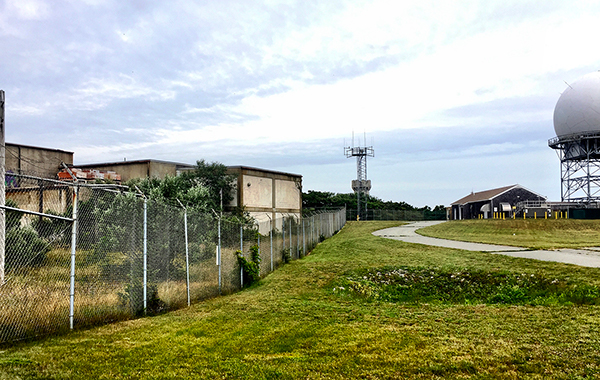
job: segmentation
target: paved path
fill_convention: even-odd
[[[573,249],[543,250],[533,251],[518,247],[466,242],[428,237],[417,234],[416,230],[425,227],[445,222],[443,221],[422,221],[411,223],[397,227],[388,228],[374,232],[373,234],[381,237],[413,243],[473,251],[479,251],[488,252],[492,254],[500,254],[518,257],[547,261],[552,261],[572,264],[589,267],[600,267],[600,248],[595,247],[580,249]]]

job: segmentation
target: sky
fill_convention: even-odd
[[[344,157],[344,146],[373,145],[375,156],[367,160],[367,174],[372,183],[371,195],[385,200],[403,201],[418,207],[450,204],[467,194],[517,183],[552,200],[560,200],[560,169],[558,157],[547,143],[555,134],[552,121],[554,107],[566,84],[600,68],[600,51],[596,46],[600,28],[600,1],[461,0],[329,1],[225,0],[213,1],[39,0],[0,0],[0,88],[6,92],[6,142],[73,151],[75,165],[141,159],[155,159],[194,164],[199,159],[301,174],[304,190],[351,193],[351,181],[356,178],[356,159]]]

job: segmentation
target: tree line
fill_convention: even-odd
[[[357,199],[355,193],[336,193],[310,190],[302,194],[303,212],[312,212],[326,209],[346,207],[352,209],[356,208]],[[405,202],[384,201],[381,199],[370,195],[366,195],[367,208],[371,210],[395,210],[445,212],[445,205],[436,205],[432,210],[430,206],[419,207],[415,207]],[[363,196],[361,196],[361,205],[365,204]]]

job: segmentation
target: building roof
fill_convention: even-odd
[[[228,166],[227,168],[230,170],[239,170],[241,171],[246,170],[262,172],[281,175],[287,176],[294,177],[302,178],[302,175],[292,173],[282,172],[267,169],[263,169],[254,167],[244,166]]]
[[[169,164],[181,167],[187,167],[192,168],[196,165],[175,162],[158,160],[152,159],[144,159],[142,160],[121,161],[115,162],[110,162],[90,164],[76,165],[72,165],[78,168],[90,168],[110,166],[122,166],[140,164],[147,164],[152,162],[165,164]]]
[[[56,152],[65,153],[73,155],[75,153],[73,152],[59,149],[42,147],[34,146],[27,145],[14,143],[7,142],[6,141],[5,146],[12,146],[26,148],[40,150],[52,151]]]
[[[452,203],[452,205],[461,205],[474,202],[484,201],[488,201],[514,188],[519,187],[523,187],[517,184],[514,185],[493,189],[488,190],[470,194]]]

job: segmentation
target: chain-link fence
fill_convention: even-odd
[[[365,211],[361,211],[361,220],[375,220],[379,221],[386,220],[416,221],[429,220],[446,220],[446,210],[394,210],[372,209]],[[347,209],[347,214],[346,216],[348,220],[357,220],[357,209]]]
[[[244,278],[236,252],[249,259],[251,250],[257,249],[260,259],[259,270],[262,277],[290,260],[298,259],[313,249],[316,244],[341,229],[345,222],[345,209],[301,219],[293,216],[256,224],[242,224],[232,216],[209,214],[146,199],[140,194],[127,193],[114,186],[71,183],[12,174],[6,188],[6,205],[0,212],[5,212],[5,257],[0,256],[0,343],[20,340],[81,327],[111,322],[183,307],[197,301],[236,291],[243,287]]]

